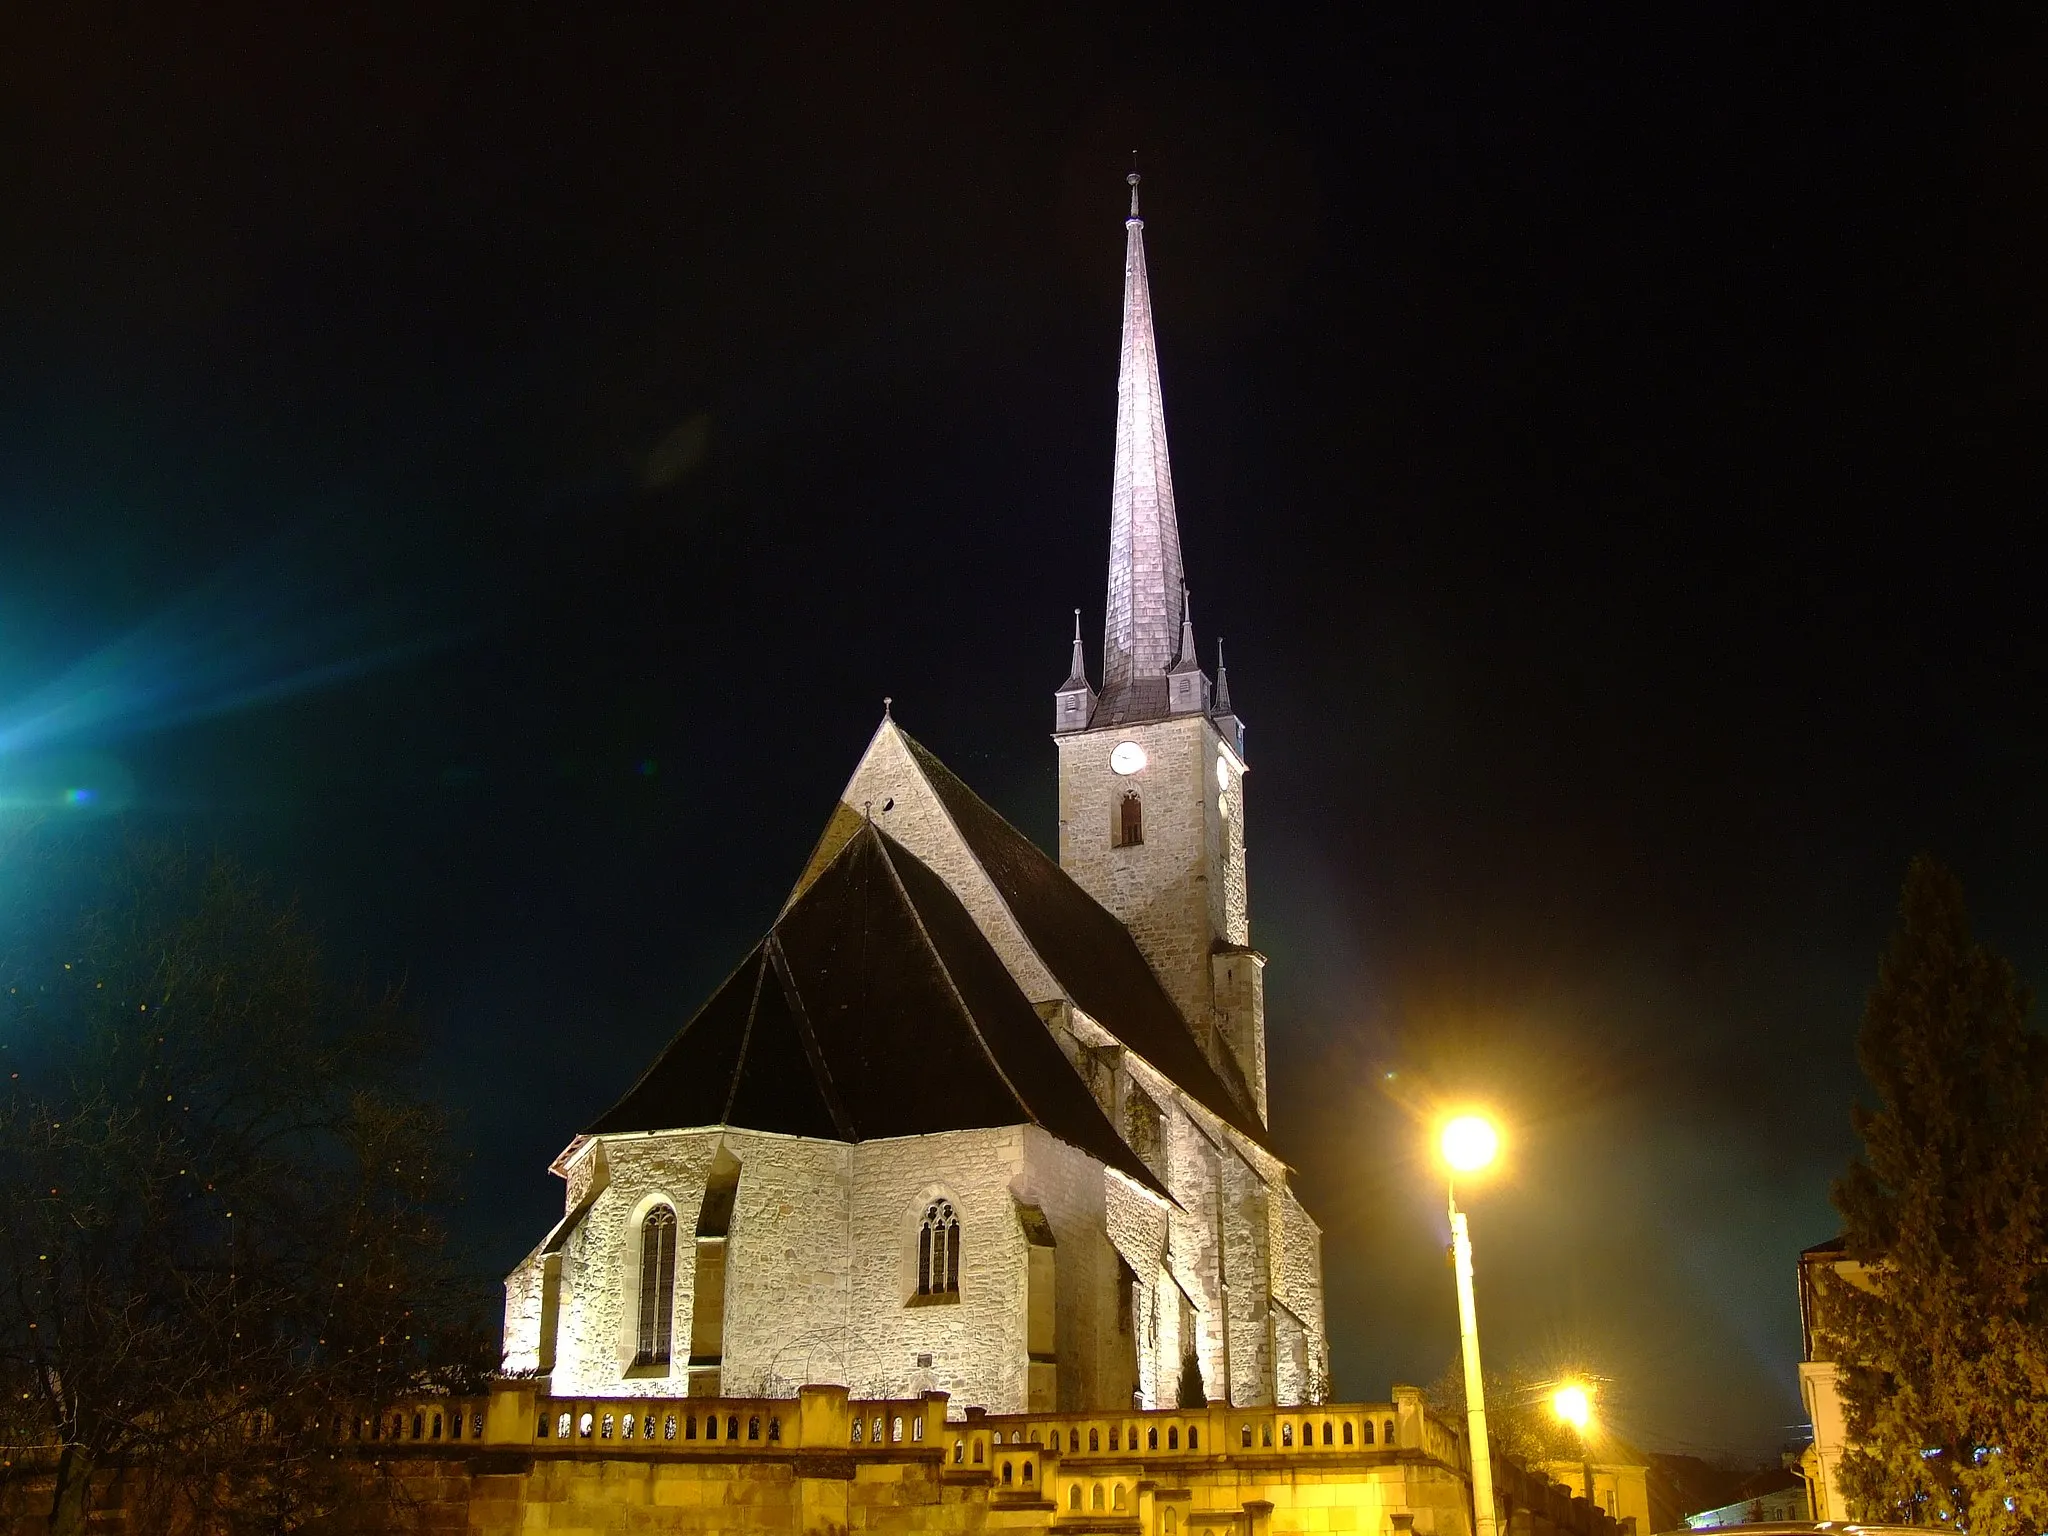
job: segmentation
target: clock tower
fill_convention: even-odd
[[[1055,740],[1059,756],[1059,859],[1067,873],[1126,925],[1226,1083],[1263,1121],[1267,1112],[1262,957],[1250,946],[1245,856],[1243,726],[1232,710],[1220,656],[1214,684],[1198,659],[1175,512],[1138,197],[1138,175],[1131,174],[1102,690],[1091,687],[1077,611],[1069,676],[1056,692]]]

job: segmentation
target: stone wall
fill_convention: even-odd
[[[1059,755],[1059,864],[1127,927],[1185,1017],[1210,1046],[1214,1000],[1209,958],[1215,942],[1248,943],[1242,860],[1242,789],[1237,783],[1226,793],[1218,784],[1214,767],[1223,743],[1205,716],[1183,716],[1056,738]],[[1144,841],[1136,846],[1116,846],[1112,833],[1121,800],[1131,790],[1141,795]],[[1144,749],[1146,765],[1128,776],[1114,773],[1108,764],[1113,747],[1128,740]],[[1234,823],[1221,814],[1221,799],[1232,799],[1239,811]]]
[[[1033,1125],[850,1144],[729,1129],[598,1138],[581,1147],[566,1167],[573,1224],[561,1238],[552,1349],[543,1338],[547,1256],[538,1248],[507,1280],[505,1354],[512,1367],[544,1374],[558,1395],[667,1397],[682,1394],[695,1298],[690,1246],[710,1169],[721,1153],[739,1162],[738,1194],[729,1229],[718,1391],[775,1395],[819,1376],[843,1377],[863,1396],[906,1396],[938,1389],[992,1412],[1016,1412],[1031,1407],[1027,1328],[1030,1262],[1024,1207],[1040,1211],[1053,1239],[1055,1397],[1044,1406],[1073,1409],[1129,1401],[1137,1379],[1132,1320],[1118,1302],[1119,1271],[1108,1233],[1105,1188],[1116,1187],[1122,1200],[1163,1210],[1165,1203]],[[668,1366],[636,1365],[640,1236],[648,1211],[665,1203],[678,1214],[678,1254]],[[919,1223],[931,1202],[951,1202],[961,1223],[962,1259],[957,1296],[919,1296],[915,1268]]]

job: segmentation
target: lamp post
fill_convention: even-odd
[[[1592,1390],[1588,1386],[1568,1381],[1554,1392],[1551,1402],[1553,1412],[1561,1420],[1573,1426],[1576,1432],[1581,1452],[1583,1487],[1589,1513],[1597,1507],[1594,1486],[1594,1475],[1590,1452],[1590,1436],[1592,1421]]]
[[[1472,1251],[1466,1215],[1456,1206],[1454,1179],[1447,1179],[1447,1202],[1452,1234],[1460,1321],[1471,1458],[1476,1536],[1498,1536],[1485,1411],[1485,1398],[1474,1303]],[[1499,1136],[1491,1122],[1481,1115],[1467,1114],[1452,1119],[1443,1127],[1439,1150],[1452,1173],[1480,1171],[1493,1162],[1499,1148]]]

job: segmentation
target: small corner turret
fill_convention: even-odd
[[[1087,675],[1084,645],[1081,632],[1081,609],[1075,608],[1074,613],[1074,627],[1069,675],[1056,692],[1056,733],[1062,734],[1088,729],[1094,711],[1096,695]]]
[[[1182,621],[1176,660],[1167,670],[1168,686],[1168,712],[1175,715],[1205,713],[1210,709],[1210,684],[1198,661],[1192,623],[1190,595],[1184,583],[1181,592]]]
[[[1212,712],[1217,730],[1241,762],[1245,760],[1243,723],[1235,713],[1231,700],[1226,669],[1223,657],[1222,640],[1220,635],[1217,642],[1218,666]]]

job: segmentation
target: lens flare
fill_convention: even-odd
[[[317,526],[288,536],[178,596],[125,635],[109,640],[30,693],[0,701],[0,763],[84,749],[195,720],[262,706],[303,693],[333,687],[378,669],[403,663],[449,641],[448,634],[419,633],[404,595],[369,604],[361,594],[380,585],[363,561]],[[109,787],[76,777],[53,802],[81,809],[110,799]]]
[[[90,819],[127,810],[136,801],[135,777],[122,761],[108,753],[95,751],[71,751],[27,756],[0,755],[0,811],[42,815],[57,813],[69,817]]]

